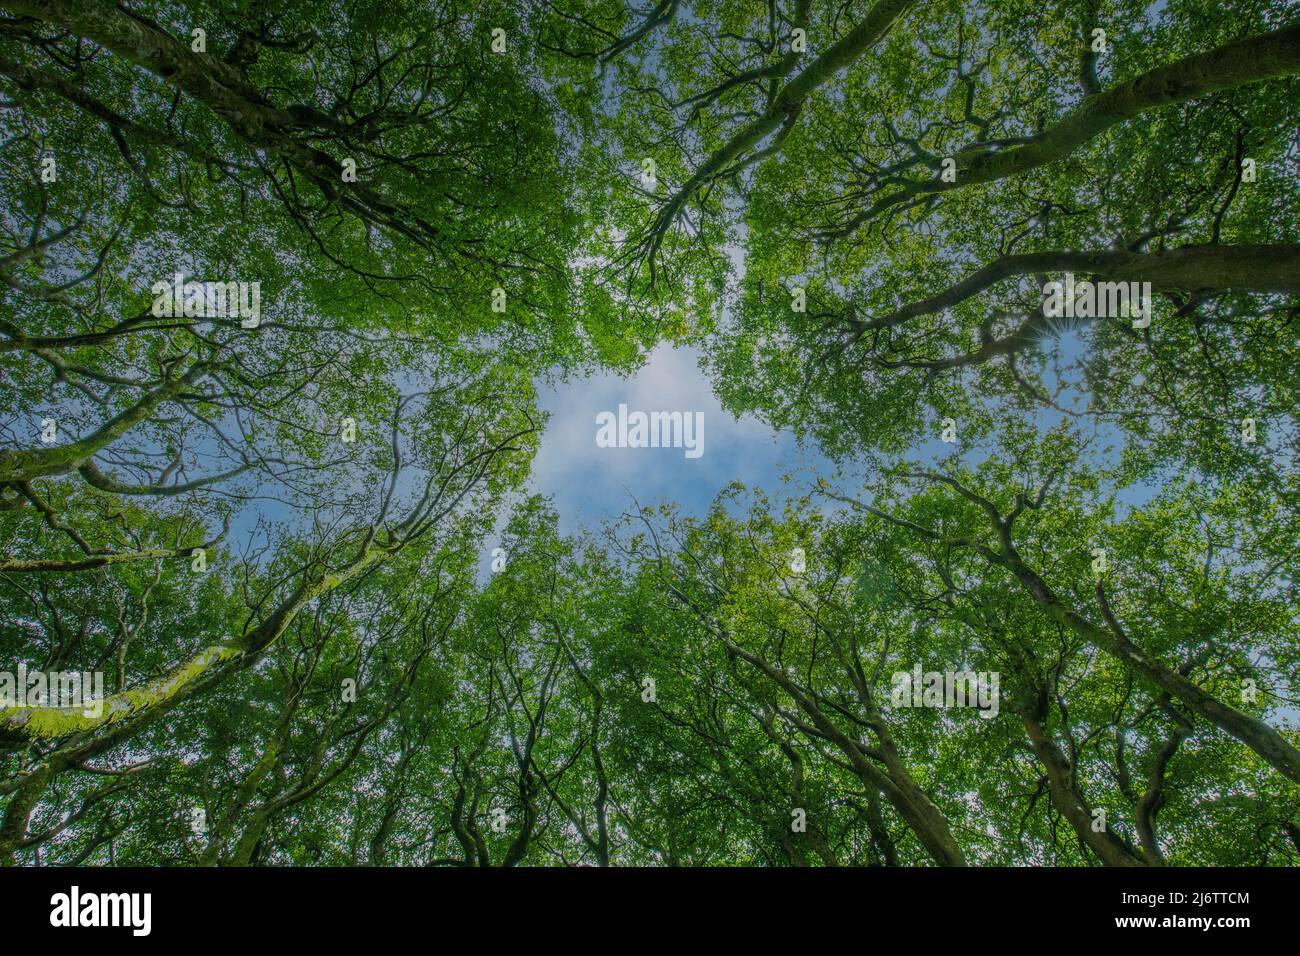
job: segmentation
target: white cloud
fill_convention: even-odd
[[[633,495],[643,503],[672,499],[692,511],[702,511],[723,486],[736,479],[775,490],[782,472],[806,459],[789,435],[781,435],[751,415],[738,421],[721,407],[700,367],[696,350],[662,345],[653,352],[645,366],[629,378],[607,373],[542,389],[541,404],[552,414],[534,464],[532,487],[534,491],[554,496],[566,530],[581,522],[591,526],[626,509]],[[622,402],[631,410],[701,412],[704,416],[704,456],[687,460],[680,448],[598,448],[595,442],[597,413],[615,411]]]

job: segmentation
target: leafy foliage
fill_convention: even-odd
[[[770,0],[386,0],[380,2],[0,0],[0,392],[0,667],[104,675],[99,709],[0,699],[0,863],[159,865],[1300,865],[1300,622],[1296,618],[1299,143],[1300,20],[1280,0],[1176,0],[1151,7],[1094,0],[961,2]],[[545,425],[534,383],[608,369],[630,373],[662,341],[698,346],[724,406],[790,430],[840,465],[805,488],[725,490],[704,515],[636,503],[598,530],[565,536],[551,502],[525,491]],[[1083,281],[1151,283],[1150,314],[1052,315],[1045,284],[1068,273]],[[256,282],[261,310],[157,309],[157,283]],[[982,675],[977,705],[929,701],[911,682],[920,673]],[[499,565],[483,553],[490,534],[504,528]]]

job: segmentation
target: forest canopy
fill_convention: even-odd
[[[0,862],[6,865],[415,866],[1300,866],[1300,500],[1300,10],[1285,0],[480,0],[0,0]],[[635,501],[576,533],[529,479],[549,425],[538,390],[606,371],[632,376],[659,346],[692,349],[724,409],[793,435],[830,468],[763,488],[731,483],[699,514],[675,501]]]

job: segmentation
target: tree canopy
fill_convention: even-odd
[[[1283,0],[1036,0],[348,0],[0,0],[0,862],[6,865],[1279,866],[1300,864],[1300,619],[1297,615],[1300,261],[1300,12]],[[724,409],[790,432],[833,464],[825,474],[765,488],[732,484],[703,512],[633,499],[598,528],[565,534],[557,507],[528,484],[547,426],[538,384],[637,369],[660,344],[692,347]],[[18,676],[76,674],[98,689],[72,704]]]

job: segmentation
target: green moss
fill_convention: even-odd
[[[86,707],[10,707],[0,710],[0,724],[19,729],[31,739],[55,739],[95,729],[166,701],[214,665],[238,655],[237,647],[215,646],[207,648],[170,673],[143,685],[103,699],[89,714]]]

